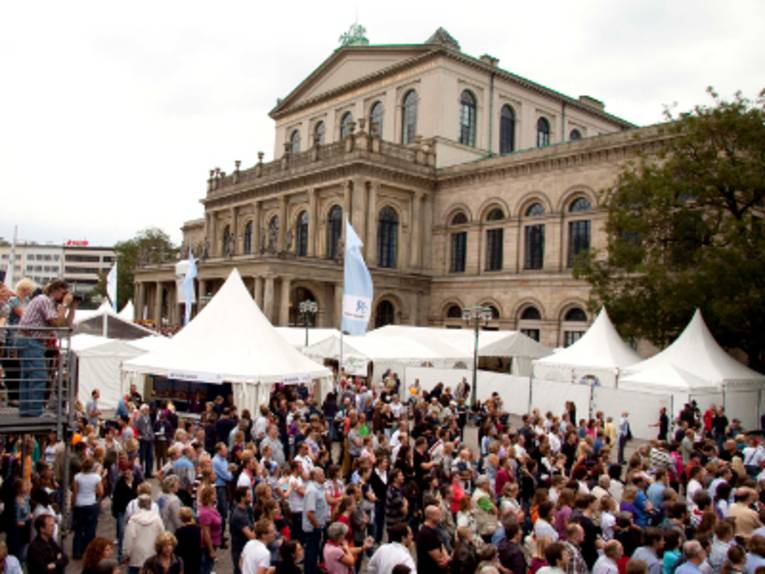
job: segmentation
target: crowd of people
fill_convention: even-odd
[[[686,405],[672,421],[665,411],[659,414],[657,440],[633,445],[628,412],[579,415],[571,402],[558,413],[532,411],[513,424],[498,395],[469,406],[470,384],[463,379],[424,390],[416,383],[406,390],[395,373],[387,372],[373,380],[339,376],[334,391],[321,400],[308,386],[274,386],[269,401],[254,412],[238,408],[231,395],[213,397],[193,417],[178,412],[169,400],[153,400],[133,385],[112,414],[102,412],[98,390],[78,409],[78,430],[69,438],[72,454],[54,434],[11,436],[2,445],[1,573],[60,573],[80,560],[83,574],[206,574],[229,571],[246,574],[412,574],[565,574],[765,574],[765,450],[760,433],[748,433],[713,405],[702,414],[694,403]],[[66,525],[73,533],[70,557],[62,548],[60,533]],[[60,506],[65,499],[71,503],[71,525],[61,524]],[[52,321],[67,321],[68,313],[52,315],[40,304],[36,312]],[[105,515],[112,514],[115,536],[102,537]]]

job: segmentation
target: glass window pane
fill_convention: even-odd
[[[416,137],[417,125],[417,92],[411,89],[404,97],[402,105],[402,144],[408,144],[414,142]]]
[[[369,131],[372,136],[382,137],[383,115],[383,107],[381,102],[377,101],[370,107],[369,122]]]
[[[506,105],[502,108],[500,120],[500,154],[506,154],[512,152],[515,148],[514,142],[515,128],[515,114],[513,110],[509,105]]]
[[[502,269],[503,261],[503,228],[487,230],[487,244],[485,269],[488,271],[496,271]]]
[[[471,92],[466,90],[462,92],[460,103],[460,116],[459,120],[460,124],[459,143],[469,146],[475,147],[476,135],[476,102],[475,98]]]
[[[378,227],[378,266],[385,268],[395,268],[397,256],[398,217],[396,211],[389,207],[385,207],[379,212]]]
[[[460,232],[451,234],[451,257],[450,272],[461,273],[465,271],[466,254],[467,236],[467,232]]]

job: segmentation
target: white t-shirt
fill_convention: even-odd
[[[288,484],[292,489],[288,497],[288,501],[291,512],[295,513],[299,512],[303,513],[304,503],[304,498],[296,489],[304,486],[304,482],[300,477],[290,476]]]
[[[241,568],[242,574],[257,574],[260,568],[269,568],[271,555],[267,547],[259,540],[254,539],[247,542],[242,552],[241,559]]]
[[[240,473],[238,478],[236,487],[238,488],[243,487],[252,488],[252,480],[247,472],[244,471]]]
[[[101,477],[96,473],[92,472],[90,473],[80,473],[76,474],[74,480],[77,486],[77,494],[75,500],[74,506],[89,506],[97,504],[96,488],[101,481]]]

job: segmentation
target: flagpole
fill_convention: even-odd
[[[339,386],[342,374],[343,367],[344,353],[344,345],[343,338],[344,334],[342,328],[340,330],[340,360],[338,368],[338,375],[337,386]]]

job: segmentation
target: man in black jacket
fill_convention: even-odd
[[[522,534],[520,526],[517,522],[509,522],[504,523],[505,537],[498,545],[498,552],[500,564],[505,568],[511,570],[513,574],[526,574],[527,567],[523,551],[520,545]]]
[[[63,551],[53,539],[53,535],[55,527],[55,518],[51,515],[44,514],[37,517],[34,524],[38,534],[34,541],[29,545],[27,564],[29,574],[64,574],[68,561]]]

